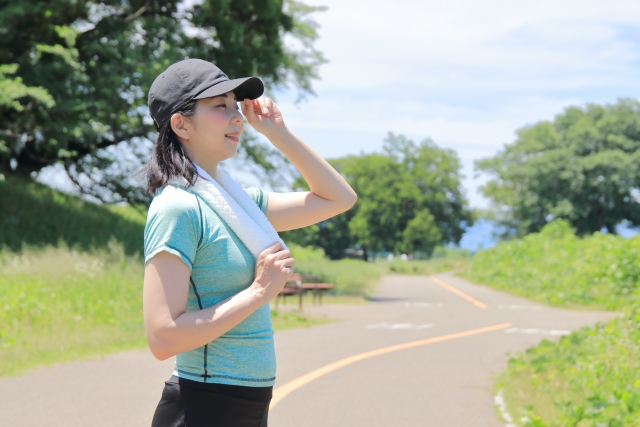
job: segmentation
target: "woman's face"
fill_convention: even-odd
[[[239,110],[235,95],[232,91],[222,95],[198,100],[196,104],[195,113],[191,118],[185,118],[182,124],[184,128],[176,132],[189,156],[195,163],[203,166],[207,164],[217,163],[232,157],[237,153],[238,143],[244,128],[243,117]]]

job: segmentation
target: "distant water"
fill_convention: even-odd
[[[497,231],[497,227],[493,221],[489,221],[482,219],[480,219],[475,222],[473,226],[468,228],[462,238],[459,245],[461,249],[466,249],[472,252],[482,249],[485,249],[497,245],[498,240],[494,235]]]
[[[475,221],[475,225],[467,229],[460,242],[459,247],[474,252],[481,249],[489,248],[498,244],[498,239],[493,235],[497,234],[497,227],[494,222],[482,219]],[[627,238],[639,233],[638,229],[633,228],[626,224],[619,224],[616,228],[618,235]],[[605,228],[602,232],[606,232]]]

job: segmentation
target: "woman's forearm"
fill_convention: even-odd
[[[309,186],[311,191],[324,199],[351,207],[355,202],[357,198],[356,194],[350,186],[340,174],[325,160],[299,138],[286,128],[274,132],[268,136],[273,145],[281,151],[293,164],[298,170]]]
[[[237,325],[269,300],[265,294],[252,286],[225,300],[211,307],[196,311],[182,313],[173,320],[169,320],[163,327],[157,328],[153,336],[149,338],[149,344],[153,354],[159,359],[163,360],[180,353],[201,347],[219,337]]]

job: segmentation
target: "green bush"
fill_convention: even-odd
[[[519,425],[532,427],[589,426],[632,427],[640,425],[640,311],[637,307],[623,318],[591,328],[584,328],[554,343],[545,340],[539,345],[510,360],[508,369],[498,378],[497,387],[503,387],[507,406]]]
[[[598,233],[582,238],[576,237],[569,225],[563,221],[556,221],[547,225],[541,232],[528,235],[522,239],[502,243],[492,248],[476,253],[470,268],[461,274],[477,283],[485,283],[493,287],[556,306],[574,306],[613,309],[623,308],[640,301],[640,235],[627,239],[614,235]]]

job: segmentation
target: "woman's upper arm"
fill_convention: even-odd
[[[329,200],[323,198],[312,192],[291,192],[285,193],[267,192],[268,198],[267,209],[265,214],[271,223],[277,231],[283,231],[301,228],[320,222],[339,214],[351,208],[354,204],[348,205],[341,205]]]
[[[156,354],[154,347],[162,341],[162,329],[171,328],[176,318],[186,311],[190,273],[190,269],[178,256],[162,251],[155,255],[146,263],[144,277],[143,300],[143,308],[145,328],[151,350]]]

